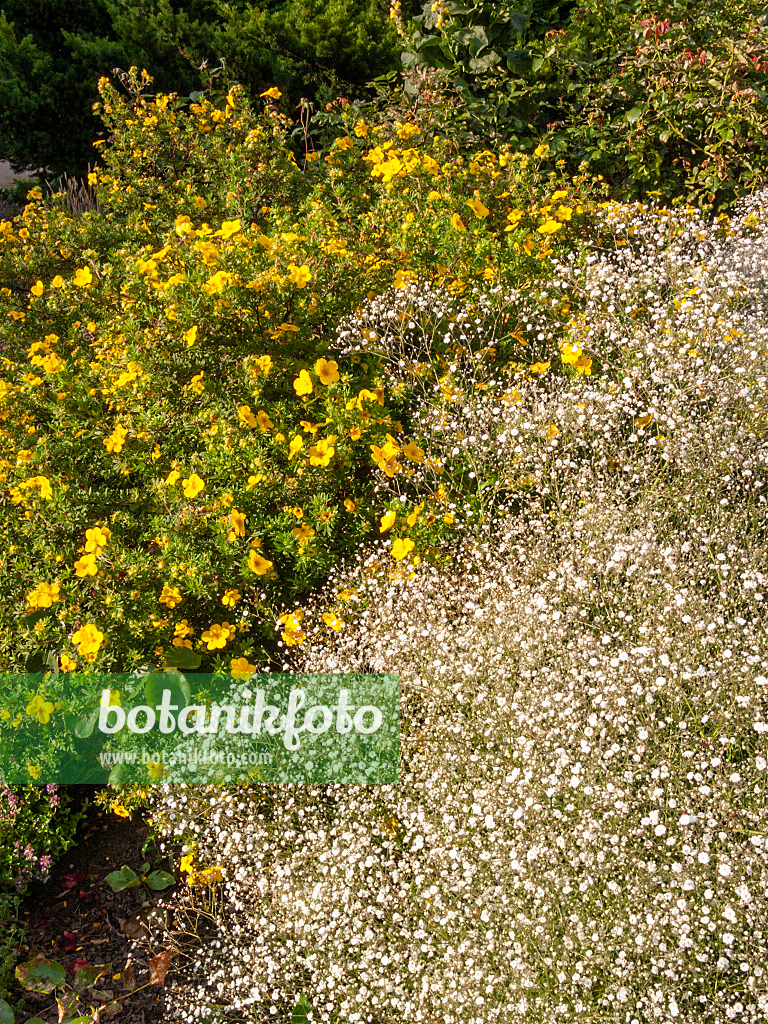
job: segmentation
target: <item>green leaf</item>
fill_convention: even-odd
[[[200,666],[202,659],[201,655],[184,647],[174,647],[166,652],[165,657],[166,664],[173,668],[192,670],[196,669]]]
[[[15,1018],[10,1006],[4,999],[0,999],[0,1024],[14,1024]]]
[[[92,736],[99,713],[98,709],[91,712],[80,716],[74,723],[71,730],[77,738],[84,739]]]
[[[66,976],[66,969],[56,961],[48,961],[40,954],[31,960],[16,967],[15,975],[17,979],[27,991],[34,991],[44,993],[49,993],[64,983]]]
[[[29,1018],[24,1024],[46,1024],[48,1023],[41,1018]],[[67,1022],[67,1024],[74,1024],[74,1022]]]
[[[639,106],[635,106],[625,113],[625,120],[629,123],[634,123],[642,117],[643,113],[643,109]]]
[[[307,1020],[307,1015],[311,1010],[311,1006],[304,992],[302,992],[296,1005],[293,1010],[291,1020],[291,1024],[304,1024]]]
[[[39,609],[25,616],[24,619],[25,624],[29,627],[33,627],[36,623],[46,617],[52,616],[55,612],[53,607]]]
[[[112,969],[112,963],[108,964],[83,967],[76,972],[74,983],[75,988],[81,991],[92,986],[100,978],[106,973]]]
[[[145,880],[148,887],[156,891],[164,889],[176,883],[176,879],[174,875],[161,870],[157,870],[148,875]]]
[[[124,763],[120,763],[111,770],[108,777],[108,783],[111,785],[120,785],[130,780],[131,776],[130,766]]]
[[[191,692],[189,684],[185,677],[178,671],[172,670],[151,673],[145,678],[144,693],[147,704],[155,708],[159,706],[162,701],[164,691],[170,691],[170,704],[175,705],[180,709],[186,707],[191,701]],[[198,665],[202,657],[186,648],[177,648],[173,651],[181,651],[197,659]]]
[[[120,892],[139,885],[140,881],[139,876],[129,867],[124,865],[119,871],[115,871],[106,876],[105,880],[115,892]]]
[[[40,673],[53,670],[58,667],[58,663],[54,653],[50,651],[38,650],[30,654],[27,658],[25,664],[25,671],[31,674]]]

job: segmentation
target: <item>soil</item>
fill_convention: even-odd
[[[152,868],[173,871],[173,866],[160,858],[151,840],[143,857],[142,849],[151,836],[149,828],[136,812],[132,818],[117,818],[111,811],[90,805],[79,825],[77,843],[56,864],[47,883],[35,883],[24,897],[20,919],[26,931],[25,944],[19,951],[18,962],[23,963],[40,954],[67,967],[67,981],[74,981],[74,972],[81,966],[111,964],[111,968],[94,984],[103,997],[89,989],[78,1011],[83,1014],[111,998],[119,998],[119,1006],[109,1018],[124,1024],[142,1024],[169,1019],[165,1013],[165,987],[156,982],[150,985],[150,959],[174,949],[165,986],[175,987],[174,970],[183,965],[186,951],[197,943],[196,935],[173,929],[179,923],[168,916],[166,928],[162,921],[165,911],[156,911],[150,916],[151,908],[180,899],[185,903],[183,882],[164,892],[151,894],[141,886],[114,894],[104,876],[126,864],[138,873],[143,862],[150,861]],[[54,1024],[60,1020],[54,996],[24,992],[21,1021],[33,1016]],[[93,787],[80,787],[82,798],[93,796]],[[135,979],[135,992],[129,989],[131,970]],[[66,1019],[76,1016],[77,1012],[69,1012]]]

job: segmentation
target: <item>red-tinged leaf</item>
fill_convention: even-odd
[[[148,961],[150,972],[150,983],[164,986],[165,979],[170,965],[171,960],[176,951],[173,947],[169,948]]]
[[[84,937],[77,932],[64,931],[63,948],[65,952],[72,952],[76,947],[84,942]]]
[[[60,883],[63,889],[68,890],[76,887],[86,880],[86,875],[81,872],[75,872],[70,874],[63,876]]]
[[[75,974],[80,970],[85,967],[90,966],[90,962],[85,958],[79,958],[70,965],[69,970],[70,973]]]

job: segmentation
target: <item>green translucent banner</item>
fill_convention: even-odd
[[[0,674],[0,782],[31,785],[100,783],[175,784],[389,784],[398,782],[400,746],[400,678],[391,675],[266,673],[238,679],[230,675],[187,674],[174,669],[131,674]]]

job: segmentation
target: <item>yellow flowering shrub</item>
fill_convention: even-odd
[[[150,81],[131,74],[127,99],[103,78],[99,110],[112,137],[93,176],[101,210],[72,219],[61,196],[32,198],[17,222],[4,222],[0,234],[0,280],[17,284],[0,289],[3,330],[0,400],[2,531],[9,557],[0,567],[0,663],[7,668],[38,666],[41,650],[66,672],[81,664],[123,672],[150,663],[208,670],[274,659],[278,645],[302,642],[300,602],[326,578],[331,567],[379,535],[382,486],[394,480],[407,498],[401,522],[419,506],[410,471],[430,458],[409,429],[416,400],[387,388],[376,358],[333,351],[337,325],[366,301],[424,280],[460,295],[478,283],[512,285],[547,277],[550,258],[584,227],[590,191],[585,181],[545,178],[531,159],[487,152],[468,164],[443,139],[406,127],[345,125],[339,143],[300,167],[291,152],[285,118],[267,101],[260,115],[250,110],[235,86],[225,98],[207,94],[185,107],[176,97],[145,97]],[[454,528],[449,510],[419,520],[420,535],[393,537],[393,558],[403,560]]]

